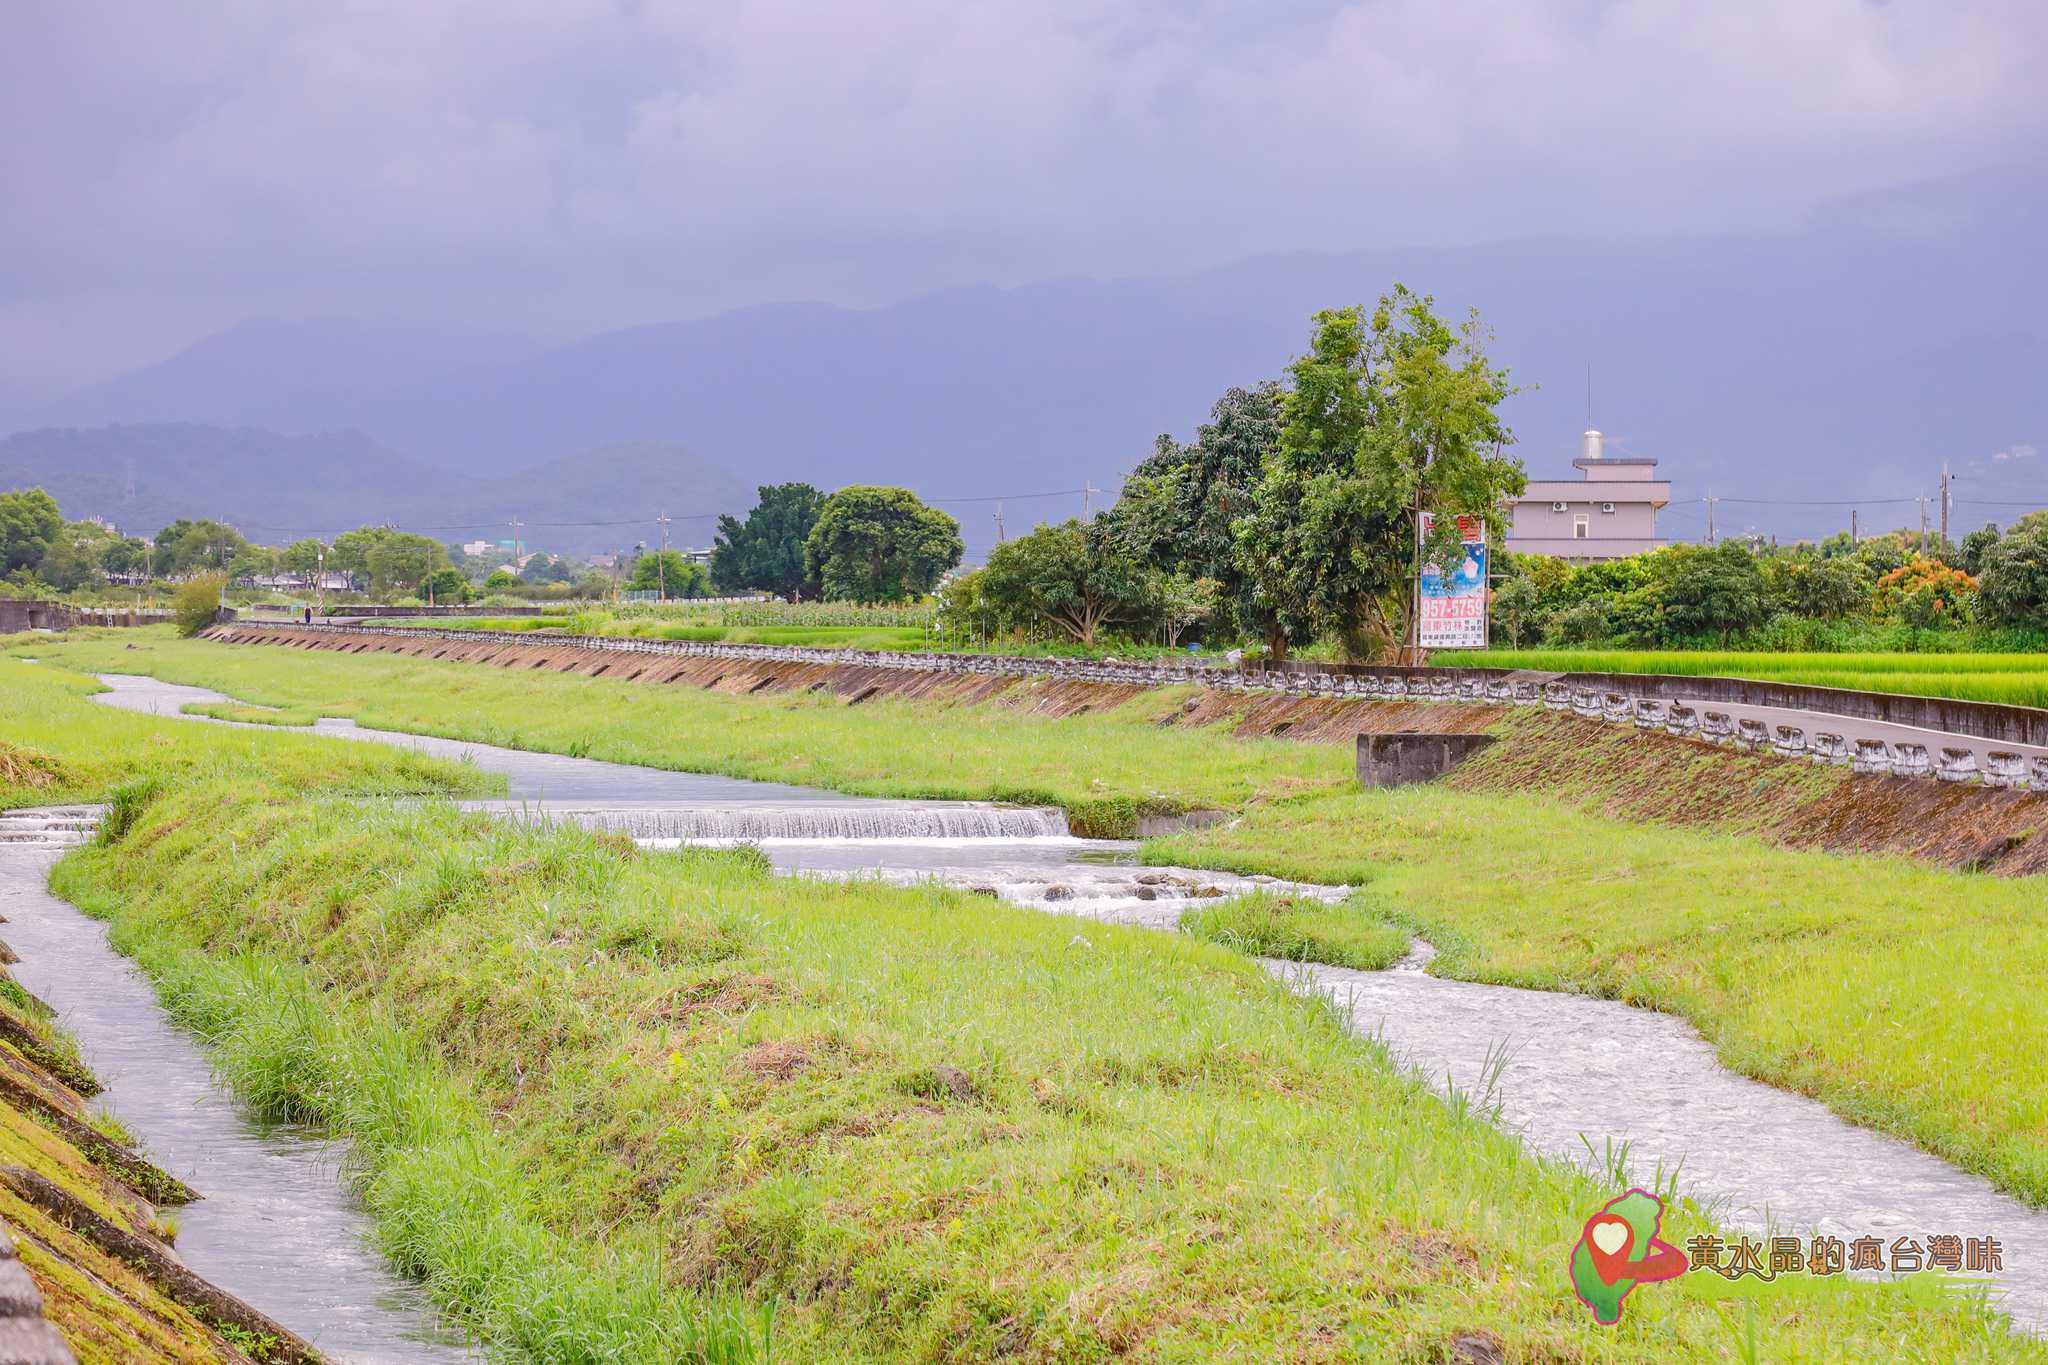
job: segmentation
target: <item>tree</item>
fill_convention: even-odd
[[[573,580],[574,574],[566,559],[537,552],[530,557],[519,573],[521,581],[536,586],[552,583],[566,583]]]
[[[1664,559],[1671,575],[1663,591],[1663,626],[1667,637],[1680,638],[1716,633],[1725,641],[1731,633],[1759,626],[1769,615],[1770,601],[1767,578],[1746,543],[1731,539],[1711,548],[1678,547]]]
[[[108,576],[140,574],[146,571],[152,558],[152,547],[149,541],[130,536],[110,538],[100,546],[100,570]]]
[[[1879,614],[1894,617],[1919,629],[1933,628],[1970,619],[1975,613],[1978,585],[1975,579],[1941,561],[1917,557],[1878,579],[1873,602]]]
[[[1835,620],[1864,611],[1870,604],[1873,578],[1865,564],[1853,556],[1838,555],[1812,560],[1792,567],[1785,580],[1786,599],[1794,613],[1819,620]]]
[[[518,576],[505,567],[498,567],[486,578],[483,585],[486,590],[493,592],[501,592],[520,585]]]
[[[979,595],[998,611],[1059,628],[1082,645],[1092,645],[1103,625],[1140,616],[1148,606],[1147,581],[1141,568],[1111,534],[1103,516],[1086,526],[1074,519],[1056,526],[1038,526],[1030,534],[997,546],[980,575]]]
[[[1982,574],[1988,552],[2000,542],[1999,528],[1994,524],[1988,524],[1966,534],[1958,547],[1955,565],[1974,577]]]
[[[72,522],[63,525],[47,547],[37,568],[38,576],[61,592],[74,592],[97,584],[102,577],[101,552],[105,544],[114,539],[103,527],[91,522]]]
[[[1396,285],[1368,315],[1359,307],[1317,313],[1310,351],[1291,365],[1281,438],[1259,487],[1253,512],[1238,525],[1258,596],[1297,639],[1302,627],[1334,635],[1353,658],[1379,653],[1393,643],[1392,617],[1404,615],[1412,642],[1418,531],[1423,513],[1434,514],[1434,532],[1418,552],[1428,562],[1448,562],[1458,549],[1457,517],[1481,518],[1497,540],[1504,527],[1503,505],[1527,483],[1520,462],[1503,452],[1513,438],[1497,409],[1514,390],[1483,353],[1488,335],[1475,314],[1457,328],[1436,317],[1433,300]]]
[[[1177,647],[1185,633],[1194,626],[1212,618],[1218,609],[1222,594],[1222,585],[1213,578],[1194,576],[1183,572],[1155,573],[1148,579],[1148,593],[1160,618],[1165,642],[1170,647]]]
[[[1534,578],[1526,575],[1518,575],[1507,579],[1492,595],[1492,617],[1501,629],[1510,647],[1519,647],[1535,634],[1541,593]]]
[[[214,623],[218,614],[221,596],[227,581],[224,573],[217,572],[194,575],[179,587],[174,597],[173,610],[176,627],[182,636],[195,636]]]
[[[382,528],[365,528],[371,535],[362,561],[368,580],[368,591],[374,596],[389,595],[403,586],[418,583],[437,569],[450,567],[444,545],[432,537]],[[337,537],[336,548],[340,549],[341,538]]]
[[[1283,397],[1278,384],[1267,382],[1248,388],[1231,388],[1212,407],[1209,421],[1198,427],[1193,444],[1182,445],[1169,435],[1158,436],[1153,453],[1131,473],[1110,516],[1115,535],[1142,564],[1192,581],[1207,579],[1217,584],[1215,609],[1236,632],[1265,637],[1274,624],[1261,608],[1254,584],[1239,557],[1235,523],[1254,509],[1256,492],[1283,427]]]
[[[636,562],[633,575],[628,585],[629,590],[639,592],[661,591],[669,598],[688,598],[708,595],[711,576],[705,566],[690,561],[679,551],[671,549],[642,555]]]
[[[65,524],[57,503],[46,491],[38,487],[0,494],[0,575],[39,565]]]
[[[298,575],[310,583],[320,570],[326,549],[317,539],[305,538],[294,542],[283,549],[279,561],[281,569],[286,572]]]
[[[419,585],[418,595],[424,600],[437,604],[457,604],[468,601],[470,594],[470,586],[466,577],[457,569],[451,566],[437,569],[423,578]]]
[[[710,570],[711,579],[726,590],[762,590],[793,600],[820,597],[822,588],[807,562],[805,546],[827,499],[810,484],[794,482],[757,487],[758,502],[742,522],[728,515],[719,516]]]
[[[904,488],[855,485],[840,489],[827,498],[805,543],[806,571],[819,582],[824,598],[869,603],[898,601],[928,593],[946,571],[959,563],[964,550],[957,521]]]
[[[226,572],[237,556],[247,549],[247,541],[233,528],[212,519],[193,520],[181,518],[158,531],[156,538],[156,568],[159,573],[191,575],[205,570]]]
[[[2048,526],[2038,522],[2032,525],[2016,525],[2012,531],[1985,552],[1979,581],[1980,613],[1991,623],[2003,626],[2048,626]]]

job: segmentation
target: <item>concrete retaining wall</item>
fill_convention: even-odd
[[[169,622],[174,616],[169,610],[81,607],[59,602],[0,599],[0,635],[37,629],[64,630],[76,626],[136,626]]]
[[[1357,741],[1357,772],[1360,785],[1371,788],[1388,788],[1428,781],[1446,773],[1473,754],[1495,742],[1493,735],[1464,733],[1452,734],[1397,733],[1393,734],[1359,734]]]

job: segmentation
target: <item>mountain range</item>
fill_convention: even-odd
[[[161,422],[85,429],[42,428],[0,439],[0,489],[37,484],[47,489],[70,517],[102,516],[130,533],[146,534],[179,517],[225,519],[258,543],[282,544],[309,535],[325,539],[358,525],[387,523],[434,534],[444,541],[519,539],[531,547],[578,555],[625,548],[659,535],[650,518],[670,511],[672,544],[708,546],[716,513],[742,512],[753,503],[753,490],[680,446],[631,442],[590,450],[501,477],[476,477],[425,465],[352,431],[293,436],[257,428]]]
[[[1085,485],[1112,488],[1164,430],[1187,436],[1225,387],[1275,376],[1305,347],[1315,309],[1369,300],[1396,279],[1437,295],[1447,309],[1479,308],[1518,384],[1507,412],[1532,475],[1564,478],[1589,416],[1616,453],[1657,456],[1676,487],[1666,533],[1696,537],[1713,493],[1721,527],[1819,536],[1847,523],[1847,501],[1863,501],[1863,528],[1910,523],[1949,463],[1963,522],[2007,520],[2048,493],[2036,451],[2048,451],[2048,271],[2037,245],[2048,224],[2048,189],[1992,200],[1961,181],[1898,199],[1856,203],[1776,237],[1619,242],[1542,240],[1449,249],[1264,257],[1174,278],[960,287],[869,310],[791,303],[619,330],[548,346],[509,332],[365,321],[252,322],[205,339],[170,359],[16,415],[18,428],[75,428],[97,464],[60,471],[71,438],[35,431],[0,446],[0,477],[124,488],[129,461],[165,509],[204,488],[292,524],[329,525],[377,508],[392,519],[575,521],[634,515],[705,513],[744,485],[784,480],[903,483],[952,505],[977,556],[994,533],[997,496],[1011,530],[1081,511]],[[175,476],[151,463],[173,445],[186,452]],[[306,512],[281,512],[297,489],[311,499]]]

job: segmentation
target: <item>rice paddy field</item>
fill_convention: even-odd
[[[2048,653],[1780,653],[1756,651],[1601,650],[1533,649],[1442,652],[1431,659],[1438,664],[1566,671],[1719,676],[1830,687],[2048,707]]]

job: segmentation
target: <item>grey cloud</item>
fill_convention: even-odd
[[[1275,250],[1472,242],[1511,236],[1791,230],[1822,201],[2001,162],[2048,132],[2034,76],[2048,33],[2048,10],[2028,0],[1874,6],[1863,0],[1632,0],[1111,3],[469,0],[180,6],[109,2],[15,7],[0,45],[0,115],[12,212],[0,216],[0,380],[87,370],[253,312],[372,309],[581,329],[800,295],[860,303],[961,280],[1159,272]]]

